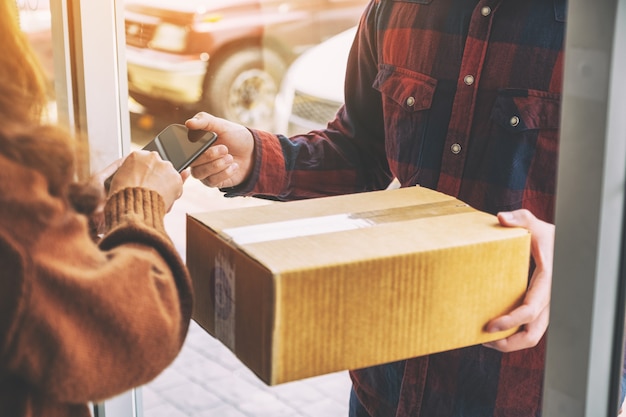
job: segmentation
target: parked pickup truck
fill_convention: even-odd
[[[149,110],[167,110],[173,107],[195,110],[204,110],[251,127],[272,129],[274,102],[281,80],[289,64],[305,50],[356,24],[368,0],[127,0],[125,8],[126,53],[130,96]]]

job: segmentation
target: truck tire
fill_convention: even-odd
[[[217,116],[254,128],[272,130],[273,122],[274,102],[279,89],[281,80],[288,66],[279,54],[269,49],[252,46],[236,51],[214,63],[210,62],[207,77],[204,84],[203,99],[204,111],[208,111]]]

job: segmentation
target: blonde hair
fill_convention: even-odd
[[[40,62],[19,24],[19,15],[16,0],[0,0],[0,45],[4,46],[0,58],[0,154],[42,173],[48,181],[49,191],[52,195],[67,199],[74,209],[87,214],[94,210],[102,197],[101,190],[88,182],[77,183],[76,167],[88,166],[88,150],[86,141],[75,140],[69,130],[56,125],[49,124],[43,119],[48,105],[47,79]]]
[[[40,122],[47,108],[48,99],[47,94],[46,77],[39,60],[32,48],[27,38],[20,28],[18,7],[15,0],[0,0],[0,44],[3,50],[0,56],[0,121],[9,123]]]

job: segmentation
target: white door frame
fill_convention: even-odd
[[[607,416],[614,417],[618,408],[617,389],[621,368],[624,320],[624,285],[622,272],[625,167],[626,161],[626,41],[626,0],[570,0],[568,9],[562,120],[557,190],[555,256],[543,415],[547,417]]]

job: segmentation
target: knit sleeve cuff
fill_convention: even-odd
[[[126,188],[109,197],[107,201],[104,209],[107,232],[128,221],[140,221],[148,226],[161,231],[165,230],[163,221],[165,213],[165,208],[163,198],[155,191],[143,188]]]

